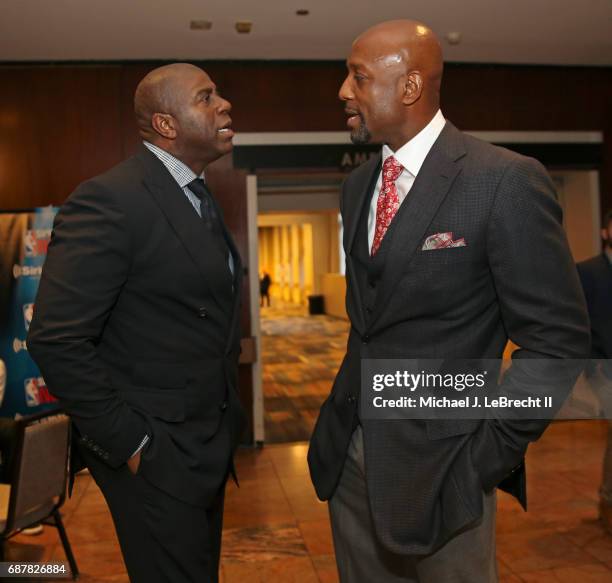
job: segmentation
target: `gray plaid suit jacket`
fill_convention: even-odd
[[[539,162],[463,134],[448,122],[429,153],[408,196],[395,217],[394,235],[386,250],[385,264],[378,281],[368,281],[355,258],[356,243],[363,236],[360,218],[364,205],[368,205],[380,166],[380,157],[369,161],[351,173],[343,185],[341,209],[345,230],[347,288],[346,305],[351,325],[346,354],[329,397],[322,406],[312,439],[308,458],[313,482],[321,500],[332,498],[340,478],[359,405],[360,367],[361,358],[500,358],[509,338],[521,348],[513,354],[513,365],[503,381],[504,392],[554,393],[559,401],[569,392],[579,368],[559,377],[558,359],[585,358],[589,352],[589,327],[584,299],[562,226],[562,217],[550,178]],[[433,552],[458,532],[478,522],[482,512],[482,492],[501,486],[526,505],[523,457],[530,442],[536,440],[548,425],[546,420],[521,421],[491,420],[363,421],[366,476],[371,510],[379,539],[390,551],[417,556]],[[422,250],[423,241],[432,234],[450,232],[465,239],[467,246],[430,251]],[[551,359],[548,366],[532,370],[523,363],[531,359]],[[368,284],[376,288],[373,304],[364,305]]]

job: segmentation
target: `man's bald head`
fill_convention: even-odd
[[[205,166],[231,150],[233,134],[230,115],[231,104],[219,95],[216,86],[205,71],[198,67],[185,63],[176,63],[157,68],[146,75],[137,86],[134,98],[134,108],[139,131],[142,138],[170,153],[200,174]]]
[[[134,98],[134,108],[136,119],[141,135],[144,139],[152,138],[155,132],[152,126],[152,116],[157,113],[176,115],[180,108],[181,100],[189,83],[190,79],[203,73],[202,69],[187,63],[174,63],[157,68],[148,73],[140,82],[137,87]]]
[[[418,71],[423,75],[425,82],[424,91],[439,96],[439,92],[443,69],[443,58],[441,46],[436,36],[430,28],[420,22],[412,20],[394,20],[378,24],[365,31],[353,42],[353,47],[364,46],[374,57],[391,65],[395,64],[407,71]]]
[[[354,42],[347,63],[349,73],[338,95],[345,102],[353,141],[360,143],[379,141],[398,147],[416,135],[433,117],[439,108],[443,61],[440,43],[430,28],[420,22],[409,20],[395,20],[378,24],[365,31]]]

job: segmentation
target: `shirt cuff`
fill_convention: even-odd
[[[130,457],[130,459],[138,454],[142,449],[149,441],[151,437],[147,434],[145,434],[145,435],[137,448]]]

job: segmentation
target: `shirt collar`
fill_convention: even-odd
[[[426,126],[415,136],[394,153],[388,145],[383,145],[382,151],[383,163],[389,156],[393,155],[398,162],[411,174],[416,177],[428,153],[442,131],[446,121],[440,109]]]
[[[605,253],[607,256],[608,260],[612,266],[612,248],[608,247],[605,249]]]
[[[185,187],[196,178],[206,179],[203,171],[199,177],[185,164],[173,155],[161,148],[147,141],[143,141],[144,146],[148,148],[164,165],[181,188]]]

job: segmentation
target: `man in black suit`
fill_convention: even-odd
[[[578,264],[577,268],[584,291],[590,316],[592,341],[591,354],[592,361],[587,369],[587,376],[600,401],[603,412],[609,423],[606,451],[604,455],[603,476],[600,491],[600,518],[605,529],[612,535],[612,334],[612,210],[606,213],[601,234],[605,245],[602,253]]]
[[[558,360],[581,358],[588,352],[589,334],[584,300],[561,224],[561,214],[549,176],[538,162],[463,134],[444,118],[438,106],[443,64],[440,45],[430,29],[418,22],[392,20],[369,29],[353,43],[346,78],[338,94],[345,107],[354,143],[381,142],[382,153],[352,172],[344,183],[341,196],[347,281],[347,310],[351,323],[347,351],[331,392],[321,409],[307,457],[318,498],[329,502],[338,569],[342,583],[456,582],[487,583],[497,580],[495,557],[495,490],[501,483],[525,505],[524,456],[528,443],[540,437],[548,420],[371,420],[359,415],[361,359],[500,359],[509,337],[520,347],[501,387],[505,394],[554,394],[559,407],[579,370]],[[534,367],[524,359],[545,359]]]
[[[216,203],[204,181],[205,166],[232,150],[231,107],[205,72],[190,64],[173,64],[153,70],[140,82],[135,95],[135,111],[143,143],[137,154],[105,173],[81,184],[69,197],[57,215],[27,343],[52,392],[72,418],[80,454],[106,498],[114,520],[130,579],[137,583],[218,581],[224,488],[228,474],[233,472],[232,456],[239,439],[244,417],[237,394],[241,260]]]

